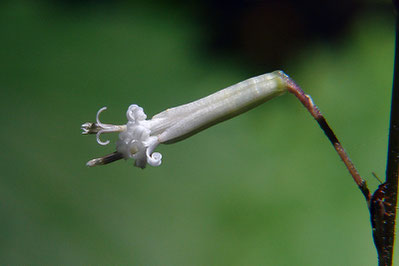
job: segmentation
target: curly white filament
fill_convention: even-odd
[[[125,125],[115,125],[102,123],[99,118],[100,114],[107,109],[107,107],[103,107],[101,108],[100,108],[96,115],[96,123],[93,123],[87,122],[81,125],[82,133],[84,135],[92,134],[96,134],[96,138],[97,142],[101,145],[105,145],[109,144],[109,140],[108,140],[104,142],[100,140],[100,135],[104,133],[121,132],[127,129]]]
[[[152,166],[159,166],[162,161],[162,155],[154,151],[157,146],[162,143],[170,144],[182,140],[199,132],[215,124],[219,123],[249,110],[266,101],[284,93],[288,89],[284,79],[285,74],[281,71],[276,71],[271,73],[262,75],[249,79],[193,102],[180,106],[168,109],[154,116],[150,120],[146,120],[147,117],[142,108],[134,104],[129,106],[126,114],[128,121],[126,125],[116,125],[104,124],[100,122],[99,115],[107,108],[104,107],[99,110],[96,117],[96,124],[90,123],[82,124],[83,134],[96,134],[98,143],[102,145],[108,144],[109,140],[102,142],[99,137],[103,133],[116,132],[120,132],[116,147],[117,152],[109,156],[91,160],[89,166],[104,164],[114,161],[123,157],[124,159],[132,158],[135,162],[135,166],[143,168],[148,164]]]
[[[100,114],[107,109],[107,107],[103,107],[97,112],[96,117],[96,122],[102,129],[97,132],[96,137],[97,142],[101,145],[107,145],[111,141],[107,140],[104,142],[103,143],[100,139],[100,135],[105,132],[106,132],[107,128],[105,124],[101,123],[99,119]]]

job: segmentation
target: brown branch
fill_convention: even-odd
[[[386,182],[380,185],[372,197],[370,209],[371,221],[373,229],[373,237],[377,249],[379,262],[379,266],[388,266],[392,265],[393,259],[393,251],[395,235],[395,227],[397,200],[399,169],[399,57],[399,19],[397,13],[399,9],[399,0],[393,0],[396,16],[396,35],[395,48],[394,71],[391,106],[390,125],[389,134],[388,153],[386,173]]]
[[[370,203],[371,195],[365,180],[363,180],[341,144],[336,136],[333,131],[328,124],[326,120],[317,107],[313,102],[310,96],[304,93],[304,92],[292,79],[285,75],[282,76],[288,86],[289,92],[293,94],[297,97],[310,113],[318,123],[321,128],[330,141],[331,143],[350,173],[353,179],[365,197],[368,204]]]

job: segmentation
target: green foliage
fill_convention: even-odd
[[[197,49],[203,33],[188,14],[171,9],[135,7],[128,10],[82,10],[80,14],[73,16],[64,11],[44,6],[23,4],[3,4],[0,14],[2,40],[0,44],[1,133],[0,222],[0,258],[3,264],[67,264],[194,265],[376,265],[376,253],[373,246],[367,209],[362,196],[327,140],[317,125],[293,96],[286,95],[237,118],[210,129],[180,143],[159,147],[164,157],[162,167],[140,170],[123,161],[102,167],[85,168],[86,160],[114,151],[114,146],[100,147],[93,137],[81,137],[79,127],[81,123],[93,120],[98,109],[103,106],[109,106],[102,120],[125,122],[125,109],[132,103],[142,105],[150,116],[166,108],[193,100],[257,74],[241,68],[238,61],[204,56]],[[326,116],[362,174],[374,188],[378,182],[371,177],[371,170],[384,177],[393,55],[393,23],[371,13],[359,18],[345,39],[336,44],[323,43],[311,44],[287,64],[286,71],[310,94]]]

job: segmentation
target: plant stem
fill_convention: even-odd
[[[399,0],[392,0],[395,8],[396,32],[395,50],[393,83],[391,104],[390,125],[389,134],[388,153],[386,173],[386,182],[379,187],[372,197],[372,202],[376,205],[374,209],[370,208],[370,212],[372,220],[374,240],[377,248],[380,266],[392,265],[393,257],[393,250],[395,234],[395,226],[397,203],[398,180],[399,172],[399,57],[399,19],[397,14],[399,6]]]
[[[364,179],[362,179],[359,173],[350,159],[348,155],[324,117],[321,113],[318,108],[313,102],[310,96],[304,93],[304,92],[292,79],[287,76],[282,78],[284,78],[288,87],[288,91],[296,96],[306,108],[318,123],[321,128],[330,141],[350,173],[353,179],[365,197],[368,204],[370,203],[371,195],[366,182]]]

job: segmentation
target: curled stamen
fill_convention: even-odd
[[[81,125],[82,133],[83,135],[94,134],[98,134],[98,136],[103,133],[120,132],[124,131],[126,129],[126,125],[115,125],[102,123],[99,118],[100,114],[107,109],[107,107],[103,107],[97,112],[96,119],[96,123],[93,123],[87,122]],[[104,143],[106,142],[99,141],[99,142]]]
[[[106,145],[111,141],[107,140],[104,142],[100,140],[100,135],[105,132],[106,132],[105,128],[107,127],[105,124],[101,123],[100,119],[99,118],[100,114],[107,109],[107,107],[103,107],[101,108],[100,108],[96,115],[96,120],[97,124],[101,129],[97,132],[96,137],[96,141],[97,139],[98,144],[105,146]]]
[[[146,155],[147,157],[147,163],[152,166],[159,166],[162,162],[162,154],[158,152],[154,152],[151,154],[150,155],[147,151]]]
[[[162,154],[158,152],[154,152],[155,148],[157,147],[159,143],[157,138],[153,137],[147,142],[148,147],[146,151],[146,160],[149,165],[154,166],[159,166],[162,162]]]
[[[110,141],[109,140],[103,141],[100,140],[100,135],[105,132],[106,132],[108,131],[102,129],[98,131],[96,135],[96,139],[98,143],[99,144],[104,146],[110,143]]]
[[[106,128],[106,125],[100,122],[100,121],[99,117],[101,113],[107,109],[107,107],[103,107],[101,108],[100,108],[96,115],[96,121],[99,127],[100,126],[102,128]]]
[[[83,132],[81,133],[85,135],[92,134],[96,134],[96,138],[98,143],[101,145],[105,145],[109,144],[110,140],[102,141],[100,139],[100,135],[103,133],[121,132],[125,130],[126,129],[126,125],[119,125],[105,124],[100,121],[99,117],[101,113],[107,109],[107,107],[103,107],[97,112],[96,117],[96,123],[89,123],[89,122],[82,124],[81,128]]]

